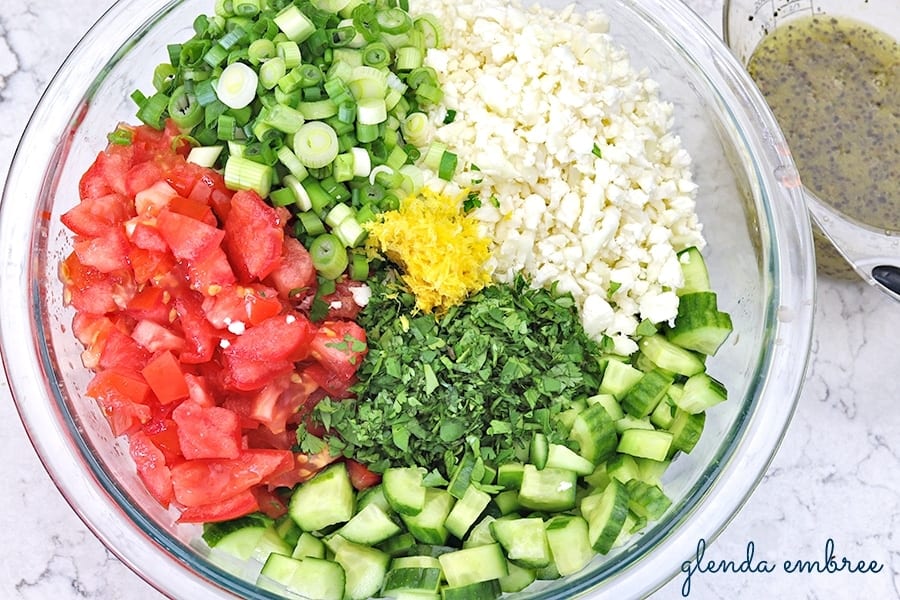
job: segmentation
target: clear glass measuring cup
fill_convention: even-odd
[[[900,302],[900,196],[894,197],[891,209],[897,217],[890,222],[866,220],[862,213],[852,214],[838,210],[833,206],[836,199],[820,198],[808,189],[804,189],[807,206],[817,226],[816,252],[821,272],[831,275],[845,276],[854,272]],[[900,0],[725,0],[723,11],[723,32],[725,41],[742,64],[747,66],[754,51],[762,40],[775,29],[802,18],[813,16],[847,18],[869,25],[900,41]],[[783,173],[782,177],[800,184],[798,173]],[[852,107],[835,106],[835,111],[852,110]]]

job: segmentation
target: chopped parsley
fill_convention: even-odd
[[[572,404],[595,393],[601,377],[600,346],[583,332],[572,296],[542,289],[531,289],[521,277],[512,284],[487,287],[440,317],[416,312],[414,298],[390,276],[372,282],[372,298],[357,320],[367,331],[369,350],[359,370],[354,399],[320,401],[313,414],[326,431],[324,438],[304,441],[305,428],[298,437],[302,447],[319,447],[321,442],[379,472],[392,465],[417,465],[446,474],[467,450],[475,449],[486,463],[497,464],[513,460],[527,447],[535,431],[545,432],[553,441],[564,442],[563,433],[556,430],[556,416]]]

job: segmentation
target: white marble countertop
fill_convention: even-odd
[[[884,567],[879,573],[785,574],[781,568],[771,573],[697,573],[692,577],[691,597],[740,599],[771,598],[843,599],[848,598],[900,598],[900,525],[900,379],[897,375],[900,325],[900,306],[861,283],[831,281],[820,277],[812,360],[798,409],[781,448],[760,486],[723,534],[708,547],[706,557],[738,563],[746,557],[748,542],[754,542],[755,561],[824,560],[827,540],[833,539],[836,559],[876,561]],[[132,600],[158,599],[163,597],[126,568],[95,539],[57,492],[28,443],[4,381],[0,379],[0,505],[0,599],[128,598]],[[0,177],[4,179],[18,138],[43,89],[72,46],[112,1],[7,0],[0,14]],[[719,31],[721,0],[688,0],[688,4]],[[680,598],[684,577],[680,575],[652,597]]]

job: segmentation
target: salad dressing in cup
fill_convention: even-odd
[[[816,231],[817,271],[830,276],[853,277],[853,270],[890,288],[896,277],[900,250],[894,237],[900,230],[900,97],[896,93],[900,68],[900,44],[897,40],[900,10],[894,2],[808,0],[768,3],[734,0],[725,4],[725,38],[766,98],[784,132],[806,191],[806,199],[820,229]]]

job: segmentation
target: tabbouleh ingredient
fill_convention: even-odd
[[[427,313],[434,311],[440,314],[490,283],[490,275],[483,266],[489,257],[489,240],[479,234],[478,221],[462,212],[461,205],[462,197],[449,197],[426,188],[402,201],[400,210],[385,212],[381,218],[367,225],[370,247],[384,254],[403,269],[403,280],[415,296],[418,309]]]
[[[391,465],[414,464],[440,470],[459,459],[468,448],[474,447],[483,460],[497,465],[516,459],[516,452],[526,447],[535,431],[547,433],[552,440],[563,442],[565,437],[553,429],[558,426],[556,416],[574,401],[594,394],[601,378],[600,346],[583,332],[572,296],[545,289],[532,289],[521,276],[512,283],[489,286],[441,316],[414,313],[413,298],[394,280],[373,282],[372,300],[359,316],[359,323],[367,330],[369,350],[358,373],[359,382],[353,389],[357,398],[340,401],[323,400],[315,410],[315,418],[329,430],[325,443],[379,472]],[[308,435],[299,439],[305,451],[319,450],[323,441]]]

